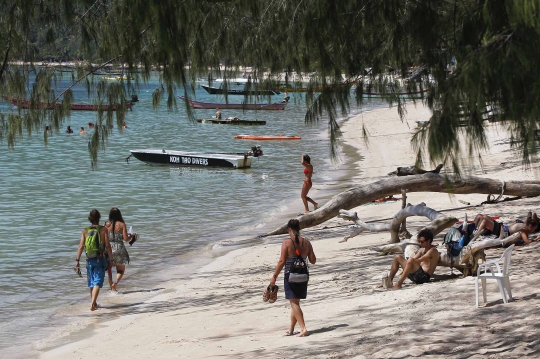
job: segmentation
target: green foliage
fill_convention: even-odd
[[[43,131],[44,125],[51,125],[56,131],[69,112],[70,93],[56,94],[54,83],[59,77],[58,71],[32,65],[40,59],[71,60],[84,58],[86,62],[78,67],[72,81],[83,81],[89,90],[96,85],[96,103],[124,103],[125,96],[136,91],[137,85],[148,79],[152,70],[159,69],[163,86],[152,95],[155,107],[165,98],[169,109],[176,106],[174,90],[178,89],[188,95],[193,93],[192,82],[197,77],[236,77],[242,66],[250,66],[254,89],[272,88],[278,83],[308,81],[306,123],[327,119],[334,150],[340,135],[336,119],[349,112],[352,101],[361,107],[368,92],[378,92],[390,105],[396,105],[400,115],[406,116],[406,105],[399,93],[429,89],[428,93],[418,98],[432,109],[433,115],[429,126],[420,130],[414,137],[418,162],[427,158],[434,164],[442,162],[457,168],[463,155],[472,158],[477,151],[487,146],[483,123],[487,109],[497,109],[500,118],[510,131],[513,145],[521,151],[524,163],[528,163],[538,152],[535,137],[540,110],[537,104],[540,93],[538,58],[540,50],[540,2],[533,0],[428,0],[405,1],[385,0],[231,0],[227,1],[195,0],[96,0],[60,1],[0,0],[6,16],[0,17],[0,91],[3,95],[22,99],[30,96],[32,103],[62,101],[63,105],[53,111],[44,111],[37,108],[11,116],[1,116],[0,135],[10,147],[23,135]],[[96,113],[99,129],[90,143],[91,158],[95,163],[99,149],[105,145],[109,126],[116,120],[118,129],[125,118],[125,111],[115,113]],[[94,84],[91,74],[97,69],[89,63],[123,65],[134,79],[115,84]],[[454,57],[457,61],[456,71],[449,75],[446,67]],[[36,75],[36,81],[30,89],[27,80],[31,73]],[[26,61],[29,65],[18,67],[12,65],[15,60]],[[466,138],[466,148],[461,147],[459,138]]]

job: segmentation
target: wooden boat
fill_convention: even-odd
[[[252,140],[262,141],[275,140],[301,140],[301,136],[297,136],[275,135],[271,136],[257,135],[235,135],[234,137],[235,139]]]
[[[232,95],[273,95],[280,94],[280,92],[276,90],[266,90],[262,89],[258,91],[253,90],[235,89],[227,89],[227,94]],[[210,94],[224,94],[225,90],[221,88],[212,87],[205,85],[200,85]]]
[[[416,97],[428,92],[428,89],[424,89],[422,90],[409,93],[407,92],[401,92],[396,94],[397,96],[404,97]],[[374,97],[379,97],[386,96],[390,95],[390,93],[382,94],[383,93],[373,92],[363,92],[362,94],[363,96]]]
[[[70,104],[71,110],[76,111],[95,111],[100,110],[107,111],[109,110],[116,111],[117,108],[116,105],[103,105],[99,106],[94,104],[72,103]],[[39,109],[52,109],[62,107],[62,103],[50,103],[40,102],[38,106]],[[26,109],[30,108],[30,101],[26,100],[20,101],[20,107]],[[130,102],[125,102],[125,109],[131,109],[134,104]],[[12,99],[11,102],[14,106],[19,106],[19,101],[15,99]]]
[[[142,149],[130,150],[131,154],[140,161],[154,165],[168,165],[177,166],[200,167],[208,167],[241,168],[247,168],[251,166],[252,158],[262,155],[260,148],[254,147],[251,151],[244,153],[212,153],[190,152],[170,150],[150,149]]]
[[[220,124],[239,125],[266,125],[266,121],[260,120],[242,120],[235,117],[230,117],[226,119],[197,119],[196,121],[200,123]]]
[[[187,101],[190,106],[196,109],[214,109],[218,108],[223,109],[228,109],[251,110],[284,110],[287,104],[286,102],[269,104],[258,103],[254,104],[249,104],[243,103],[239,104],[235,103],[214,103],[204,102],[192,100],[186,100],[186,98],[182,96],[179,96],[180,100]]]
[[[119,75],[117,76],[104,76],[100,79],[102,80],[113,81],[119,81],[123,80],[125,81],[130,80],[134,80],[134,78],[130,76],[124,75]]]

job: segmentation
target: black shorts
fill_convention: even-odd
[[[500,235],[501,223],[498,223],[500,222],[494,220],[494,226],[492,231],[486,229],[485,233],[483,234],[487,235],[491,235],[492,234],[498,236]]]
[[[429,282],[430,278],[430,275],[424,271],[422,267],[420,267],[417,271],[408,275],[408,278],[412,281],[417,284],[421,284]]]

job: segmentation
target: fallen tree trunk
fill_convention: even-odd
[[[435,235],[436,235],[445,229],[450,227],[458,221],[455,217],[447,216],[428,207],[423,203],[418,205],[409,205],[407,206],[396,214],[390,223],[384,224],[368,224],[362,221],[358,218],[357,213],[352,211],[340,210],[339,217],[348,220],[352,221],[361,228],[361,229],[352,235],[344,238],[343,242],[359,234],[364,230],[374,232],[389,231],[391,236],[390,243],[400,243],[399,233],[402,222],[404,222],[407,217],[414,216],[423,216],[433,221],[424,229],[428,229]]]
[[[315,211],[303,215],[298,218],[302,229],[314,226],[324,222],[336,216],[340,209],[351,209],[379,198],[399,194],[402,188],[407,188],[407,192],[434,192],[460,194],[467,194],[476,193],[485,194],[502,193],[503,182],[497,180],[471,176],[458,179],[454,177],[431,173],[426,173],[422,175],[386,178],[372,183],[350,189],[335,196],[327,203]],[[540,195],[540,181],[509,181],[505,183],[504,194],[514,196],[525,196],[530,197]],[[262,236],[278,235],[287,233],[287,223]]]

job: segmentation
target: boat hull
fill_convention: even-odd
[[[262,141],[283,140],[301,140],[301,136],[278,136],[280,135],[274,136],[266,136],[246,135],[235,135],[234,137],[235,139],[250,140]]]
[[[251,90],[245,90],[229,89],[225,92],[230,95],[256,95],[254,94],[261,95],[275,95],[280,93],[279,91],[267,90],[261,90],[257,91]],[[225,91],[223,89],[219,88],[212,87],[204,85],[200,85],[210,94],[224,94]]]
[[[192,108],[199,109],[214,109],[218,108],[223,109],[228,109],[251,110],[284,110],[287,104],[287,103],[260,104],[251,104],[217,103],[213,103],[203,102],[192,100],[186,100],[184,96],[179,96],[180,99],[187,102]]]
[[[184,166],[187,167],[205,167],[240,168],[247,168],[251,166],[252,160],[252,156],[233,154],[203,153],[166,150],[140,149],[130,151],[134,157],[143,162],[154,165]]]
[[[229,120],[203,119],[197,119],[196,121],[200,123],[220,124],[237,125],[250,125],[248,126],[257,125],[266,125],[266,121],[260,120]]]

